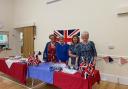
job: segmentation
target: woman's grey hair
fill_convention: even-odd
[[[81,36],[85,35],[89,35],[89,32],[87,31],[85,31],[81,33]]]

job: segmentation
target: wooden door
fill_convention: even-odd
[[[24,27],[23,30],[23,50],[22,48],[23,52],[23,56],[25,57],[29,57],[28,56],[33,53],[34,49],[34,27],[32,26],[28,27]]]

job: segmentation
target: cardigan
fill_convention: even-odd
[[[56,47],[56,54],[58,61],[61,60],[59,61],[64,62],[68,61],[69,57],[68,53],[69,49],[69,45],[67,44],[62,44],[58,43]]]

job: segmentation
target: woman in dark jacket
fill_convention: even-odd
[[[75,35],[72,37],[72,42],[69,48],[69,55],[71,58],[71,63],[74,67],[76,65],[77,67],[78,63],[78,49],[79,39],[80,41],[79,36]]]
[[[49,36],[49,38],[51,41],[47,43],[43,54],[43,60],[46,62],[56,62],[57,59],[56,54],[56,47],[57,43],[56,40],[56,36],[53,34]]]

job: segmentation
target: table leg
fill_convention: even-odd
[[[33,89],[34,83],[34,79],[32,77],[32,84],[31,85]]]

